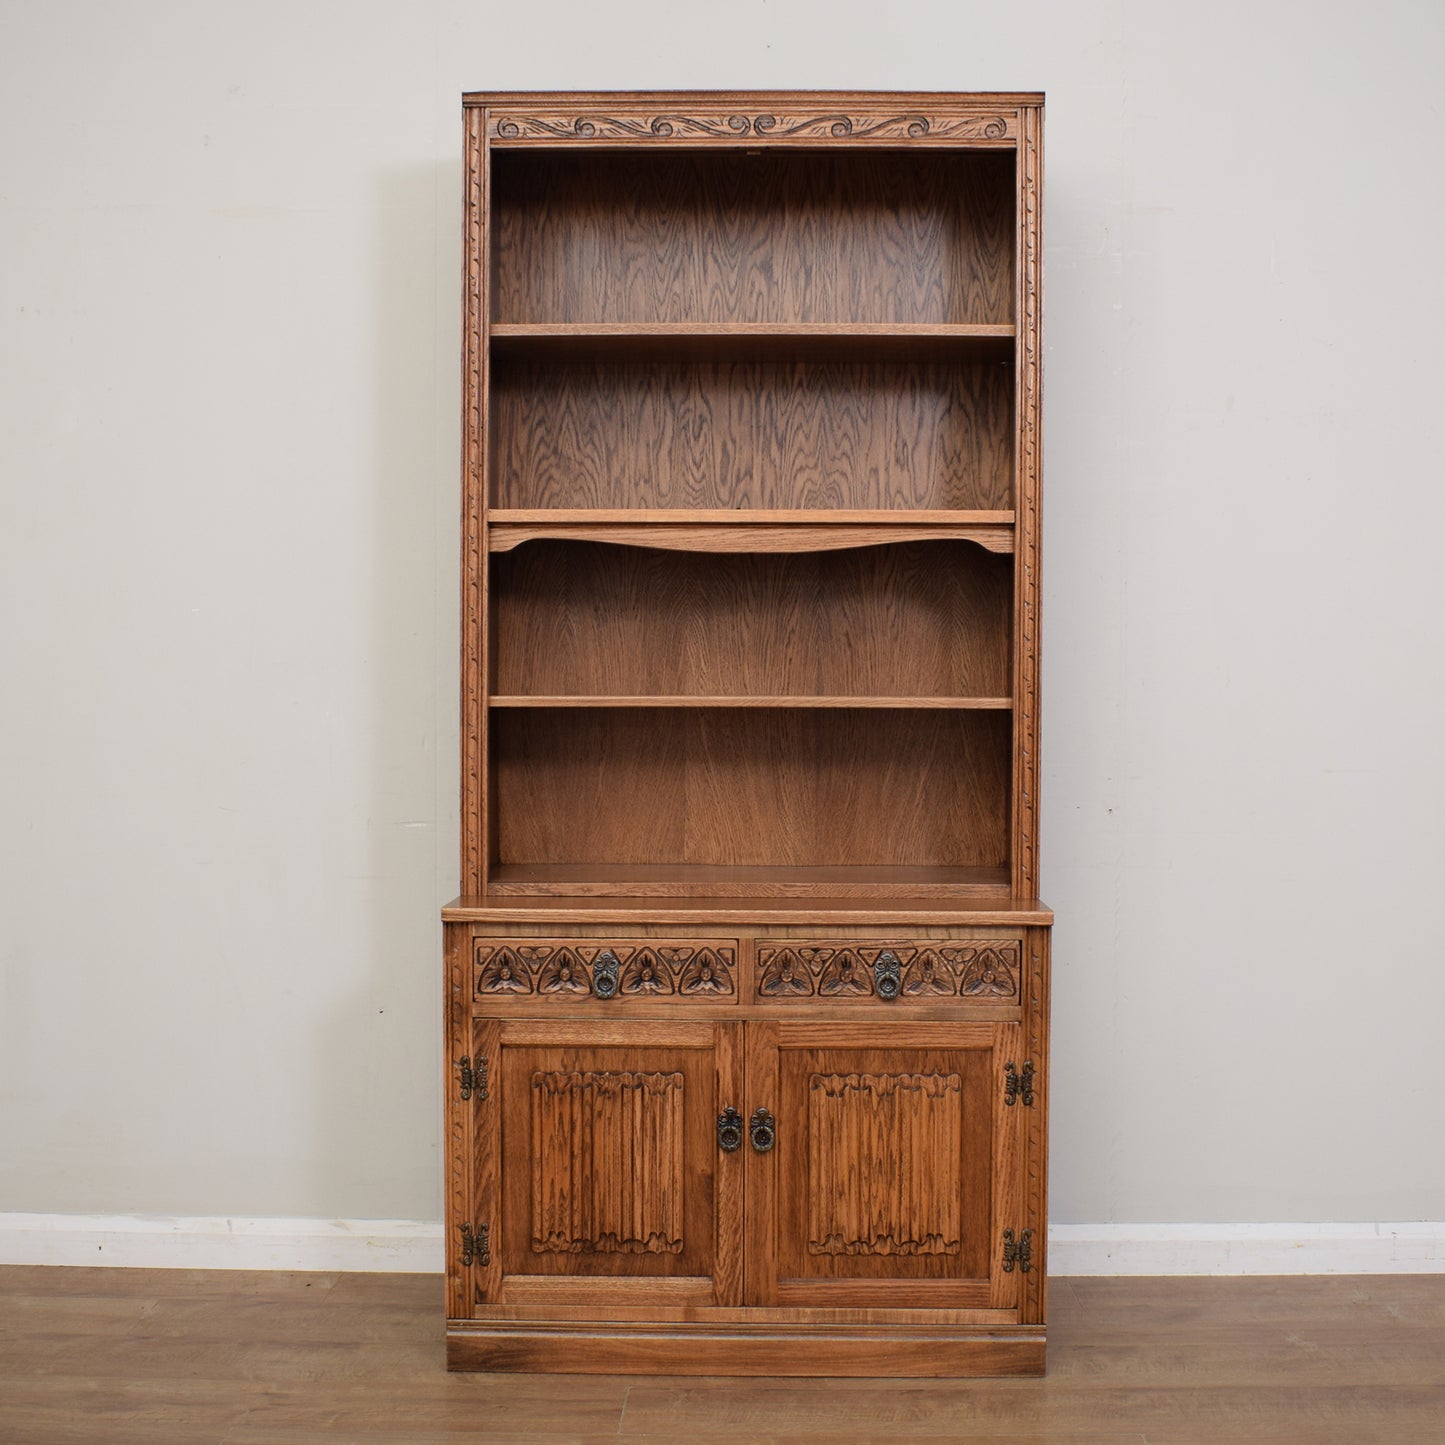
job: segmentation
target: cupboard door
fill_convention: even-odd
[[[748,1109],[769,1111],[773,1128],[747,1150],[747,1295],[749,1304],[801,1307],[1016,1309],[1019,1301],[1017,1257],[1004,1269],[1005,1228],[1021,1237],[1021,1106],[1006,1103],[1006,1064],[1016,1058],[1021,1034],[1016,1024],[900,1022],[887,1024],[759,1023],[747,1025]]]
[[[489,1061],[487,1097],[475,1112],[474,1230],[487,1226],[487,1247],[472,1267],[473,1302],[512,1305],[616,1305],[659,1306],[737,1304],[741,1295],[742,1156],[719,1145],[719,1114],[742,1101],[738,1025],[658,1022],[607,1023],[479,1020],[474,1028],[476,1057]]]

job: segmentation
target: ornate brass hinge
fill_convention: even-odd
[[[1016,1266],[1021,1273],[1028,1273],[1031,1269],[1032,1241],[1032,1229],[1024,1229],[1016,1240],[1013,1229],[1005,1229],[1003,1235],[1003,1271],[1011,1274]]]
[[[471,1100],[474,1093],[480,1100],[488,1099],[488,1062],[486,1056],[479,1055],[474,1069],[470,1056],[463,1056],[458,1065],[460,1076],[460,1096],[463,1101]]]
[[[1005,1064],[1005,1106],[1013,1106],[1020,1097],[1025,1106],[1032,1107],[1035,1101],[1034,1090],[1035,1071],[1033,1061],[1028,1059],[1020,1072],[1012,1061]]]
[[[479,1224],[474,1232],[471,1223],[462,1223],[459,1227],[462,1238],[461,1265],[468,1268],[475,1263],[484,1266],[490,1265],[490,1225],[486,1223]]]

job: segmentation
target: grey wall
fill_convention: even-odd
[[[0,1211],[435,1217],[439,1212],[439,906],[456,878],[456,558],[461,90],[468,88],[861,86],[1048,91],[1044,883],[1057,912],[1054,1216],[1061,1222],[1444,1219],[1442,972],[1432,918],[1445,858],[1440,738],[1445,734],[1441,272],[1444,12],[1437,4],[875,3],[592,4],[34,3],[0,5]]]

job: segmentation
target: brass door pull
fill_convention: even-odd
[[[774,1146],[776,1138],[775,1120],[767,1108],[758,1108],[752,1115],[749,1122],[749,1134],[751,1145],[757,1153],[768,1153]]]
[[[615,952],[609,949],[598,954],[593,965],[592,984],[594,995],[600,999],[610,999],[616,997],[619,991],[619,974],[620,962]]]
[[[742,1146],[743,1122],[741,1114],[733,1107],[727,1106],[717,1118],[717,1139],[719,1147],[723,1152],[730,1153],[735,1152]]]
[[[891,1001],[897,999],[901,992],[901,965],[897,955],[891,951],[885,950],[878,955],[874,965],[874,977],[875,991],[880,1000]]]

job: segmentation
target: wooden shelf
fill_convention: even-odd
[[[856,708],[879,709],[962,709],[1007,710],[1013,705],[1009,697],[903,697],[828,695],[716,696],[688,695],[643,695],[593,696],[563,695],[541,696],[495,695],[488,700],[492,708],[770,708],[841,709]]]
[[[997,903],[1008,898],[1008,874],[1004,868],[928,866],[817,867],[619,864],[500,864],[491,868],[487,892],[494,897],[646,898],[687,897],[778,899],[820,897],[847,899],[928,898],[944,896]]]
[[[624,511],[494,509],[488,515],[487,542],[489,552],[506,552],[532,540],[575,540],[698,552],[812,552],[935,540],[966,540],[997,554],[1014,550],[1014,514],[1010,512],[876,512],[796,513],[688,511],[639,513],[640,520],[627,519]]]
[[[648,322],[525,323],[497,322],[490,327],[492,354],[500,358],[543,358],[587,360],[602,358],[740,359],[952,360],[1011,360],[1016,329],[1012,324]]]

